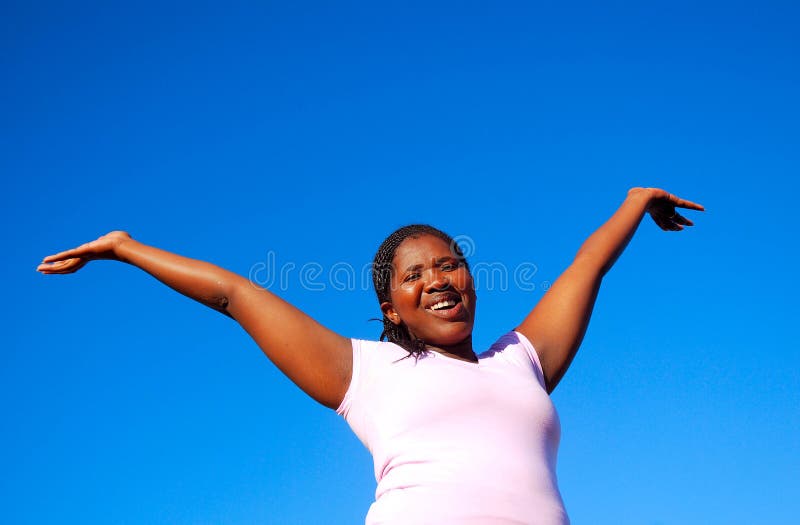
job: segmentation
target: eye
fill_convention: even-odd
[[[408,274],[404,279],[404,282],[408,282],[413,281],[419,278],[420,278],[420,274],[417,272],[416,272]]]
[[[441,268],[444,271],[453,271],[461,267],[463,265],[460,263],[452,262],[442,263]]]

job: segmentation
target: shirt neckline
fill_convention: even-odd
[[[481,362],[480,357],[477,353],[476,356],[478,360],[473,362],[448,356],[440,353],[433,350],[429,350],[428,353],[432,355],[435,358],[449,361],[454,362],[462,366],[467,366],[472,368],[480,366]]]

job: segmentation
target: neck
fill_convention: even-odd
[[[473,350],[472,343],[472,338],[471,335],[461,342],[453,345],[436,345],[426,344],[427,349],[447,356],[471,362],[477,362],[478,360]]]

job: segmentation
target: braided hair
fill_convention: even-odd
[[[461,260],[469,271],[469,267],[461,249],[451,236],[432,226],[423,224],[414,224],[399,228],[387,237],[380,246],[374,258],[372,273],[373,282],[379,304],[391,301],[391,281],[395,252],[402,242],[409,238],[417,238],[424,235],[431,235],[439,238],[448,243],[454,256]],[[427,352],[424,341],[413,336],[402,322],[398,324],[394,323],[384,314],[382,318],[383,328],[379,340],[387,340],[400,346],[409,352],[408,357],[414,355],[415,359]]]

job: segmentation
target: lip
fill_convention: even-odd
[[[447,309],[438,310],[434,310],[427,308],[426,311],[430,314],[442,319],[448,320],[452,320],[461,318],[465,315],[465,310],[463,302],[458,302],[453,308]]]
[[[432,311],[431,307],[442,301],[449,300],[453,300],[459,304],[463,302],[463,299],[461,295],[453,291],[445,291],[434,294],[429,300],[427,300],[424,305],[424,309]]]
[[[462,296],[454,291],[449,291],[447,292],[441,292],[432,296],[425,306],[426,312],[438,318],[445,320],[457,320],[462,318],[465,316],[466,312]],[[454,307],[447,309],[435,310],[431,309],[432,306],[444,300],[453,300],[457,303]]]

